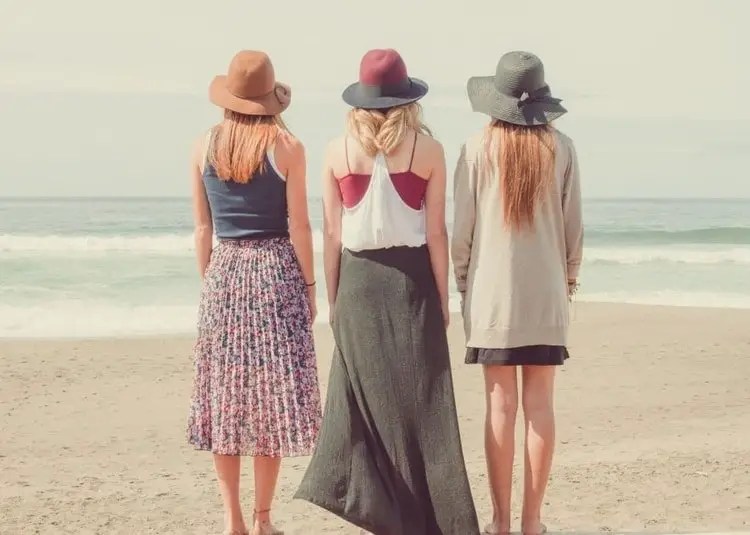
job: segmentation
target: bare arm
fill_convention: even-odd
[[[322,175],[323,205],[324,212],[323,225],[324,249],[324,264],[328,301],[331,312],[334,308],[338,287],[341,256],[341,240],[342,202],[338,185],[331,166],[331,148],[329,148],[325,158]]]
[[[194,146],[190,163],[191,185],[193,204],[194,234],[197,264],[199,273],[202,279],[210,261],[213,245],[213,223],[202,174],[206,140],[202,138]]]
[[[467,160],[465,144],[461,149],[454,175],[454,216],[453,235],[451,247],[451,252],[457,289],[463,298],[465,294],[473,241],[476,213],[475,178],[472,163]]]
[[[444,151],[442,145],[437,144],[435,148],[435,159],[436,163],[428,182],[425,199],[426,221],[427,234],[426,239],[430,255],[431,263],[446,321],[447,317],[449,300],[448,287],[448,237],[445,219],[446,187],[446,168]]]
[[[312,233],[308,211],[306,185],[306,159],[304,147],[298,140],[291,138],[288,143],[290,162],[286,180],[290,238],[304,278],[308,288],[315,283],[313,255]]]
[[[571,142],[569,164],[566,171],[563,194],[563,213],[565,229],[565,237],[567,261],[567,274],[568,282],[574,285],[578,277],[583,254],[583,243],[584,229],[583,225],[581,192],[577,154]]]

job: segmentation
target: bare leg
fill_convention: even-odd
[[[255,509],[254,534],[262,535],[278,533],[278,531],[271,525],[270,516],[275,490],[280,469],[281,461],[281,457],[254,457],[255,503]]]
[[[246,530],[240,502],[240,495],[239,490],[240,486],[241,460],[239,456],[230,456],[214,454],[214,462],[219,482],[220,491],[224,502],[225,523],[225,527],[228,532],[236,531],[243,534]]]
[[[553,458],[555,443],[554,388],[555,366],[524,366],[522,372],[522,402],[526,428],[524,486],[524,494],[522,516],[522,532],[526,534],[538,534],[545,530],[541,522],[541,510],[548,481]]]
[[[488,476],[493,507],[493,523],[492,530],[499,533],[510,533],[511,517],[511,499],[515,427],[518,399],[516,366],[486,365],[484,369],[486,398],[485,445]]]

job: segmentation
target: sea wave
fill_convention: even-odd
[[[0,338],[91,338],[131,336],[178,335],[195,334],[197,319],[197,305],[163,305],[150,304],[133,305],[93,300],[70,299],[53,301],[31,305],[0,305]],[[315,323],[327,323],[329,319],[327,299],[318,297],[317,303],[318,313]],[[450,311],[455,312],[461,311],[458,295],[453,295],[450,301]]]
[[[0,235],[0,251],[5,252],[41,254],[45,255],[92,254],[114,252],[135,254],[140,253],[177,254],[190,254],[194,248],[192,235],[181,235],[171,234],[147,236],[71,236],[49,235],[40,236],[30,235],[10,235]]]
[[[167,255],[184,256],[194,254],[194,244],[192,235],[167,234],[150,236],[66,236],[0,235],[0,252],[14,255],[51,256],[57,257],[74,256],[97,256],[117,254],[128,255]],[[666,263],[701,264],[750,264],[750,247],[708,247],[699,245],[670,247],[660,246],[597,246],[584,247],[584,262],[591,264],[622,264],[629,265],[659,262]],[[313,230],[314,251],[322,253],[323,239],[321,230]]]
[[[0,338],[34,338],[56,339],[172,335],[195,335],[198,305],[134,305],[72,299],[30,305],[0,305]],[[632,304],[750,309],[750,295],[701,292],[656,291],[648,293],[635,293],[621,292],[580,294],[576,301],[588,302],[628,303]],[[328,308],[325,299],[319,297],[317,323],[328,323]],[[450,306],[452,312],[460,311],[458,296],[452,295]]]
[[[599,243],[624,243],[636,245],[675,244],[683,245],[690,244],[737,245],[750,245],[750,227],[713,227],[679,230],[653,230],[649,229],[611,230],[593,229],[586,232],[587,237]]]
[[[592,247],[584,249],[584,264],[617,264],[632,265],[652,263],[709,264],[750,264],[750,248],[703,249],[671,248],[658,247],[642,248],[623,247],[619,248],[605,248]]]
[[[65,255],[92,255],[113,253],[136,254],[185,255],[193,254],[194,249],[194,240],[192,234],[168,234],[144,236],[106,236],[24,235],[5,234],[0,236],[0,252],[56,256]],[[320,230],[313,231],[314,249],[322,252],[322,234]]]

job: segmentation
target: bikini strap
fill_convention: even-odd
[[[348,136],[345,136],[344,139],[345,160],[346,161],[347,169],[348,174],[352,174],[349,163],[348,156]]]
[[[411,156],[409,168],[409,171],[413,170],[412,169],[416,146],[417,143],[418,133],[415,131],[413,146]]]

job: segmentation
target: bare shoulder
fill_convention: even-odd
[[[190,159],[191,165],[197,166],[202,173],[203,171],[204,161],[207,148],[207,134],[205,133],[193,141],[190,152]]]
[[[286,131],[281,131],[276,140],[277,149],[278,148],[285,154],[292,157],[296,157],[303,156],[305,152],[304,144],[294,135]]]
[[[324,166],[332,172],[334,176],[343,176],[347,171],[347,157],[345,144],[346,136],[342,135],[328,141],[324,150]],[[352,150],[351,146],[348,150]]]
[[[429,135],[418,133],[416,141],[415,154],[412,168],[418,175],[423,177],[428,180],[438,172],[442,175],[445,171],[445,152],[441,142]]]
[[[343,157],[345,150],[345,142],[346,136],[342,135],[332,139],[327,142],[324,153],[328,161],[331,162]]]
[[[203,132],[200,136],[196,138],[192,146],[191,154],[195,156],[196,155],[203,155],[206,151],[208,147],[210,131],[206,132]]]
[[[299,170],[305,168],[305,149],[303,144],[299,139],[289,132],[282,130],[279,134],[276,139],[274,150],[276,163],[279,168],[287,178],[298,175],[294,173],[291,170]]]
[[[432,136],[421,133],[417,133],[417,145],[420,150],[433,157],[444,157],[444,148],[442,143]]]

